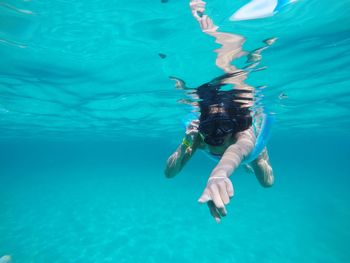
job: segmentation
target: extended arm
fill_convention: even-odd
[[[222,216],[227,214],[225,206],[228,204],[230,199],[233,195],[234,191],[232,183],[228,177],[232,174],[242,161],[253,149],[256,139],[252,128],[249,129],[238,134],[236,143],[227,148],[219,163],[217,165],[212,172],[209,178],[206,186],[201,196],[198,201],[201,203],[207,203],[211,214],[215,219],[219,223]]]

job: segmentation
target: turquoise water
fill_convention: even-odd
[[[350,262],[348,244],[350,240],[350,182],[347,165],[350,154],[350,101],[349,84],[350,40],[349,1],[332,2],[322,0],[299,1],[286,7],[273,17],[248,21],[232,22],[227,18],[247,1],[207,1],[207,11],[222,31],[239,34],[247,38],[243,49],[249,52],[262,46],[262,40],[277,36],[277,42],[264,52],[261,64],[267,69],[249,74],[247,82],[254,86],[264,86],[262,103],[275,115],[276,121],[268,147],[276,179],[273,188],[262,188],[253,175],[240,168],[231,177],[236,193],[228,207],[228,214],[219,225],[210,217],[207,207],[197,203],[214,163],[198,152],[176,179],[165,179],[163,172],[167,158],[181,141],[184,132],[182,120],[189,112],[188,106],[176,102],[184,98],[183,92],[175,89],[169,76],[176,76],[185,80],[189,86],[196,87],[223,73],[214,65],[216,53],[212,52],[220,46],[210,37],[202,33],[191,14],[187,1],[57,1],[12,1],[0,3],[0,255],[11,255],[14,262],[216,262]]]

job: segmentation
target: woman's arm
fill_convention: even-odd
[[[236,137],[237,141],[235,143],[228,147],[219,162],[213,170],[210,177],[217,176],[222,176],[229,177],[236,169],[244,159],[253,149],[255,144],[256,138],[255,134],[252,127],[242,132],[238,133]]]
[[[211,214],[219,224],[222,216],[226,216],[227,212],[225,206],[229,203],[229,199],[233,197],[234,191],[232,183],[228,177],[232,174],[242,161],[252,150],[254,146],[256,138],[252,126],[251,128],[238,134],[236,143],[235,143],[227,148],[220,161],[211,173],[206,186],[201,196],[198,201],[201,203],[207,203]]]
[[[166,169],[165,170],[165,174],[167,178],[171,178],[177,175],[192,156],[196,150],[200,142],[200,137],[198,133],[198,129],[199,121],[194,119],[189,125],[186,130],[186,134],[183,139],[181,144],[180,144],[175,152],[171,155],[167,161]]]

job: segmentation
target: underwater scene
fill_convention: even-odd
[[[302,0],[152,0],[66,1],[5,0],[0,3],[0,263],[58,263],[157,262],[303,263],[350,263],[350,172],[348,167],[350,152],[350,1]]]

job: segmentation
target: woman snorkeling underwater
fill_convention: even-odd
[[[171,178],[178,174],[197,149],[202,149],[219,160],[209,177],[205,188],[198,201],[202,203],[207,203],[211,214],[218,223],[227,214],[226,207],[234,193],[233,185],[229,178],[244,161],[254,172],[261,185],[265,187],[272,186],[274,181],[273,171],[269,161],[268,153],[265,144],[269,126],[271,121],[266,115],[253,112],[254,100],[254,88],[244,83],[248,70],[239,70],[231,64],[232,60],[246,54],[241,50],[244,40],[242,36],[217,31],[218,28],[207,15],[204,15],[205,7],[205,2],[198,0],[190,0],[192,13],[199,23],[203,32],[216,38],[216,42],[222,45],[221,49],[216,50],[217,54],[216,65],[225,71],[224,75],[202,85],[194,90],[193,94],[198,100],[199,118],[190,122],[187,127],[185,136],[175,152],[169,157],[165,171],[166,177]],[[259,57],[260,52],[275,41],[269,39],[264,47],[255,51],[255,57]],[[174,78],[176,82],[177,87],[186,89],[185,84],[182,80]],[[249,57],[254,59],[254,53]]]

